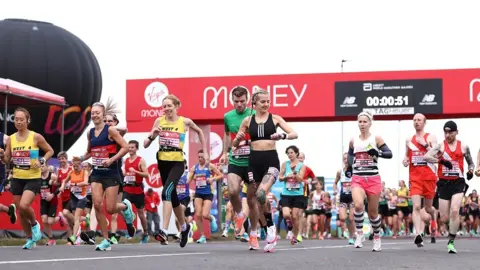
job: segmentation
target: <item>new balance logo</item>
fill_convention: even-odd
[[[343,104],[348,105],[346,104],[350,105],[355,103],[355,99],[357,98],[353,97],[346,97],[343,103]]]
[[[423,98],[421,102],[418,104],[423,105],[435,105],[438,103],[435,100],[435,95],[433,94],[426,94]]]

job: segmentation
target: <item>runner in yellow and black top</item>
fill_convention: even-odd
[[[42,238],[42,233],[40,229],[40,224],[36,221],[34,212],[31,205],[35,198],[40,192],[41,184],[41,165],[47,162],[54,152],[43,136],[28,129],[28,125],[31,121],[29,112],[23,108],[17,108],[14,113],[14,122],[17,132],[12,135],[4,152],[0,150],[0,155],[6,164],[12,162],[13,164],[13,178],[11,182],[11,191],[13,195],[14,203],[19,210],[23,218],[20,219],[22,227],[28,238],[26,243],[22,249],[30,249],[34,247],[35,243]],[[45,153],[43,157],[38,156],[40,148]]]
[[[400,180],[399,183],[399,188],[397,192],[397,207],[398,217],[401,222],[403,220],[405,235],[408,235],[408,230],[409,226],[408,222],[408,218],[411,212],[409,206],[409,191],[408,186],[407,188],[404,180]]]
[[[144,140],[144,148],[148,148],[158,135],[160,148],[157,154],[157,164],[161,176],[163,188],[162,192],[163,210],[163,225],[159,232],[154,235],[155,239],[163,243],[167,242],[167,235],[166,231],[169,225],[172,211],[172,208],[181,227],[180,247],[185,247],[188,242],[188,237],[191,230],[191,226],[185,222],[184,212],[181,207],[176,191],[176,187],[185,170],[184,163],[183,149],[185,142],[186,129],[190,128],[197,133],[200,141],[206,163],[209,163],[209,154],[203,132],[191,119],[176,115],[177,111],[181,104],[179,99],[173,95],[168,95],[162,100],[164,116],[156,119],[148,138]]]

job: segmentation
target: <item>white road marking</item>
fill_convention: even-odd
[[[336,246],[324,246],[304,247],[280,248],[280,249],[275,248],[275,251],[289,251],[306,250],[325,249],[347,248],[354,248],[353,245],[338,245]],[[414,246],[414,243],[409,241],[409,242],[404,241],[402,242],[392,242],[382,243],[382,247],[386,245],[410,245]],[[437,240],[437,243],[446,242],[448,241],[446,240]],[[365,245],[363,248],[365,249]]]
[[[0,265],[5,264],[24,264],[43,263],[56,262],[75,261],[79,261],[102,260],[118,259],[139,258],[161,257],[178,256],[182,256],[187,255],[185,256],[196,255],[208,255],[212,253],[206,252],[201,253],[182,253],[160,254],[156,254],[134,255],[108,256],[100,257],[95,257],[73,258],[66,258],[52,259],[34,260],[4,261],[0,261]]]

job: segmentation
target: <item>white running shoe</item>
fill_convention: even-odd
[[[373,247],[372,251],[377,252],[381,251],[381,240],[380,236],[374,236],[373,243]]]
[[[363,246],[363,242],[365,241],[365,237],[363,233],[360,234],[357,232],[355,241],[354,246],[356,248],[362,248]]]
[[[273,252],[275,251],[275,247],[278,239],[276,233],[276,229],[275,225],[268,227],[267,230],[266,244],[264,248],[264,252]]]

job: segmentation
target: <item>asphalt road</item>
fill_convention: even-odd
[[[438,239],[436,244],[431,244],[427,241],[423,248],[418,248],[413,243],[413,238],[392,240],[383,238],[382,252],[371,252],[372,242],[367,240],[362,249],[356,249],[346,244],[346,240],[305,240],[297,246],[291,246],[287,240],[279,240],[275,253],[263,253],[263,241],[261,245],[262,249],[257,251],[248,251],[248,244],[232,241],[212,242],[205,244],[190,244],[182,249],[175,243],[171,242],[169,246],[164,246],[154,243],[144,245],[136,244],[114,245],[111,251],[103,252],[95,251],[93,246],[38,246],[31,250],[23,250],[19,247],[0,247],[0,269],[5,270],[9,269],[48,270],[104,269],[112,268],[116,270],[125,269],[131,270],[166,269],[283,269],[383,269],[446,269],[459,268],[463,270],[480,268],[480,262],[478,258],[480,254],[480,238],[463,238],[456,241],[457,254],[448,254],[446,250],[446,239]]]

